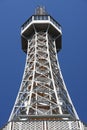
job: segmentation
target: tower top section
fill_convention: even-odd
[[[61,25],[50,15],[46,12],[45,7],[40,7],[42,6],[38,7],[37,7],[35,11],[35,14],[30,17],[21,27],[21,34],[22,44],[22,48],[24,52],[27,52],[27,49],[28,41],[32,36],[33,35],[37,32],[47,32],[49,36],[50,35],[52,37],[54,42],[55,42],[57,51],[59,51],[61,48],[61,38],[62,34]]]
[[[41,6],[37,7],[35,11],[35,15],[47,15],[47,13],[45,9],[45,7],[44,7]]]

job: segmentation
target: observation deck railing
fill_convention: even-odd
[[[34,15],[30,17],[21,27],[21,31],[23,31],[27,26],[28,25],[32,22],[34,21],[41,20],[51,22],[60,30],[61,30],[61,28],[60,24],[49,15]]]

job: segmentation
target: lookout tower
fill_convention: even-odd
[[[46,12],[45,8],[39,6],[36,10],[34,15],[33,15],[22,25],[21,30],[22,49],[26,54],[26,62],[23,77],[16,101],[9,119],[9,123],[8,124],[3,130],[52,130],[84,130],[83,127],[83,123],[80,122],[76,111],[74,107],[68,92],[64,82],[62,74],[60,68],[58,59],[57,54],[61,49],[62,45],[61,38],[62,40],[62,34],[61,25],[52,17]]]
[[[21,30],[22,48],[23,50],[27,55],[25,68],[22,82],[18,95],[17,99],[15,104],[11,115],[10,120],[18,118],[23,119],[30,118],[28,119],[32,118],[32,116],[36,119],[38,116],[43,117],[41,116],[46,116],[50,118],[50,116],[55,118],[55,116],[59,118],[60,117],[63,119],[67,118],[71,118],[78,119],[78,117],[70,98],[62,77],[57,58],[57,52],[59,52],[61,48],[61,40],[62,32],[60,24],[53,19],[45,10],[44,8],[40,7],[36,9],[35,14],[36,15],[33,15],[22,25]]]

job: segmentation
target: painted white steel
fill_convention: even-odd
[[[63,111],[64,108],[62,107],[66,107],[67,104],[66,103],[62,97],[62,95],[60,96],[57,91],[61,90],[61,88],[57,83],[57,82],[61,82],[60,83],[64,89],[64,92],[62,91],[60,92],[64,93],[66,90],[68,104],[71,104],[72,108],[69,107],[70,111],[74,110],[73,111],[75,112],[72,113],[66,108],[66,112],[69,114],[73,115],[74,118],[77,118],[74,108],[65,85],[60,69],[59,63],[57,58],[56,47],[54,39],[47,33],[49,32],[36,32],[35,30],[35,33],[30,40],[29,38],[28,41],[28,45],[26,62],[24,74],[21,85],[16,101],[11,115],[9,120],[13,119],[18,116],[21,115],[21,116],[24,115],[45,115],[54,114],[54,110],[56,113],[57,114],[61,114],[61,115],[65,114]],[[43,63],[43,64],[37,59],[44,60],[48,66]],[[55,68],[58,72],[56,74],[55,72]],[[44,69],[44,71],[40,70],[40,68]],[[59,98],[62,98],[61,103]],[[59,80],[58,78],[57,80],[57,76],[61,79]],[[28,92],[28,87],[29,87],[30,85],[30,88]],[[55,58],[55,62],[53,61]],[[29,79],[31,76],[31,80]],[[32,49],[33,51],[33,52],[31,51]],[[47,110],[46,108],[47,105]],[[45,47],[45,51],[44,49]],[[57,60],[57,64],[56,62]],[[38,67],[37,65],[38,63]],[[56,65],[56,69],[55,67]],[[33,66],[33,70],[32,68]],[[36,85],[34,85],[35,83]],[[34,87],[36,86],[36,88]],[[63,103],[65,102],[65,104]],[[41,46],[43,47],[40,47]],[[29,67],[30,66],[32,67]],[[41,81],[42,80],[44,81]],[[29,84],[28,83],[29,81]],[[53,88],[50,88],[51,87]]]
[[[22,30],[21,31],[21,36],[31,25],[36,24],[51,24],[56,30],[62,34],[61,28],[59,28],[49,20],[33,20]]]

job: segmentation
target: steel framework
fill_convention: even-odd
[[[26,60],[25,68],[21,84],[16,101],[9,119],[9,123],[1,130],[84,130],[84,128],[86,128],[80,120],[79,122],[79,118],[71,100],[62,76],[60,68],[58,59],[57,54],[61,48],[61,40],[62,32],[60,24],[53,19],[50,15],[48,15],[42,7],[40,7],[36,10],[36,14],[31,16],[22,26],[21,32],[22,44],[22,48],[25,53],[27,53]]]
[[[18,95],[17,99],[12,112],[10,120],[19,116],[23,117],[27,115],[29,116],[30,115],[53,115],[57,114],[64,115],[70,114],[73,118],[78,119],[76,112],[73,106],[71,101],[67,90],[65,86],[64,81],[62,77],[60,69],[58,60],[57,59],[56,45],[55,41],[52,36],[50,36],[47,30],[44,32],[37,32],[36,30],[32,37],[28,39],[27,55],[25,68],[22,82]]]

